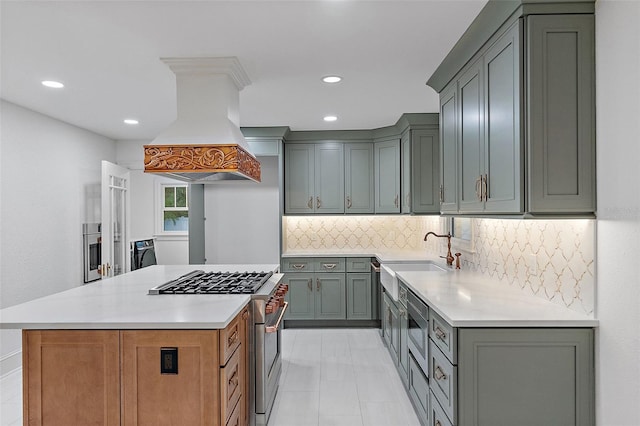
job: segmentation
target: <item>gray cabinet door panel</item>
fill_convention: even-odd
[[[345,213],[350,214],[363,214],[374,213],[374,164],[373,143],[352,143],[344,145],[345,167]]]
[[[343,145],[339,143],[323,143],[315,146],[315,213],[326,214],[344,213],[344,162]]]
[[[347,319],[372,319],[372,296],[371,275],[367,273],[349,273],[347,276],[347,293],[346,297],[347,307]]]
[[[552,425],[594,425],[594,384],[593,331],[589,329],[459,329],[459,363],[458,367],[459,395],[458,411],[460,424],[520,425],[525,426]]]
[[[316,319],[346,319],[346,305],[345,301],[346,295],[345,273],[327,273],[325,274],[315,274],[315,305]]]
[[[411,140],[411,174],[410,207],[412,212],[417,213],[436,213],[440,210],[439,193],[439,145],[438,130],[413,130]]]
[[[406,130],[401,136],[400,144],[401,154],[401,213],[411,213],[412,209],[411,190],[412,192],[412,171],[412,145],[414,144],[412,132],[411,130]]]
[[[289,273],[284,276],[283,282],[289,284],[289,290],[286,295],[289,305],[287,312],[287,319],[313,319],[315,315],[314,292],[314,273]]]
[[[449,212],[457,212],[458,208],[457,183],[458,158],[457,135],[457,84],[454,82],[441,93],[440,102],[440,124],[441,146],[440,154],[441,158],[440,166],[441,170],[440,207],[440,211],[444,213]]]
[[[485,101],[485,126],[484,149],[486,182],[485,186],[487,194],[485,207],[486,211],[494,213],[515,213],[523,211],[522,191],[523,187],[522,164],[521,156],[523,140],[521,136],[520,123],[521,62],[520,57],[520,20],[494,44],[484,55]]]
[[[374,142],[375,174],[375,213],[400,213],[400,140]]]
[[[594,15],[535,15],[527,17],[528,79],[527,93],[529,101],[528,107],[529,185],[528,210],[534,213],[542,213],[558,211],[571,212],[584,212],[595,211],[595,125],[594,102],[595,93],[594,82]]]
[[[315,162],[314,157],[315,150],[313,144],[289,144],[285,146],[285,173],[284,177],[285,207],[285,214],[306,214],[313,213],[315,204],[314,195],[314,166]]]
[[[458,184],[459,211],[467,213],[483,211],[483,204],[479,195],[481,187],[481,175],[484,174],[483,163],[483,114],[482,71],[481,67],[482,63],[481,58],[465,72],[458,81],[459,93],[459,139],[458,143],[460,156],[459,171],[460,180]]]

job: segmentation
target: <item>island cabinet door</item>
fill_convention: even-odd
[[[141,330],[141,331],[121,331],[122,385],[122,413],[124,426],[135,425],[216,425],[220,424],[219,370],[218,330]]]
[[[119,331],[46,330],[24,330],[23,335],[24,425],[120,425]]]

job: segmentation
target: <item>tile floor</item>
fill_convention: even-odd
[[[419,422],[388,353],[381,340],[377,329],[285,329],[283,333],[283,372],[279,391],[268,426],[419,426]],[[0,396],[1,400],[0,425],[5,426],[22,425],[21,371],[16,371],[0,379]]]

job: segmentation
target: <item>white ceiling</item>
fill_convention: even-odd
[[[343,1],[213,1],[2,1],[0,5],[1,33],[1,98],[114,139],[152,139],[175,119],[175,75],[158,59],[162,57],[237,56],[252,81],[240,94],[240,126],[290,126],[293,130],[338,129],[368,129],[393,125],[404,112],[438,112],[437,94],[425,82],[485,4],[486,0]],[[337,73],[345,78],[340,84],[329,86],[321,82],[321,76]],[[59,80],[67,86],[61,90],[46,89],[39,82],[44,79]],[[140,125],[133,127],[122,123],[127,116],[139,119]],[[326,123],[321,118],[328,114],[338,115],[338,122]]]

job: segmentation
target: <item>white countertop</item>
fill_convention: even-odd
[[[148,295],[149,289],[197,269],[207,271],[278,271],[279,265],[274,264],[232,265],[156,265],[104,280],[99,281],[0,310],[0,328],[7,329],[218,329],[226,327],[229,323],[248,303],[250,295]],[[271,279],[280,279],[281,274],[275,274]]]
[[[446,272],[404,272],[399,269],[395,271],[400,279],[435,312],[453,327],[598,327],[598,320],[579,313],[534,295],[530,295],[521,290],[510,287],[506,284],[474,272],[458,270]]]
[[[463,327],[598,327],[598,320],[542,298],[528,293],[480,273],[463,270],[451,270],[447,272],[430,272],[402,271],[401,266],[393,269],[400,278],[434,311],[452,326]],[[391,250],[377,249],[368,251],[342,250],[328,251],[321,249],[309,251],[286,251],[281,257],[375,257],[382,263],[393,263],[430,261],[446,267],[445,260],[424,251]]]

